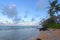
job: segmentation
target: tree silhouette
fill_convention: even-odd
[[[49,1],[50,6],[48,12],[51,17],[54,16],[54,15],[56,12],[58,16],[58,11],[60,11],[60,3],[59,5],[58,0],[55,0],[52,2]]]
[[[58,17],[58,11],[60,11],[60,3],[59,5],[58,0],[55,0],[52,2],[49,1],[50,6],[48,12],[48,13],[50,16],[53,22],[54,21],[56,20],[56,16],[54,14],[56,13]]]
[[[42,26],[45,27],[51,26],[52,25],[56,23],[57,21],[58,23],[57,19],[58,13],[60,10],[60,3],[59,5],[58,0],[55,0],[51,2],[50,0],[49,1],[49,5],[50,5],[48,9],[48,13],[50,16],[50,17],[42,22]],[[55,14],[56,12],[57,16]]]

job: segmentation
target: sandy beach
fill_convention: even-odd
[[[40,31],[40,34],[38,36],[33,39],[35,40],[40,40],[38,39],[45,40],[60,40],[60,29],[49,29],[49,31]]]

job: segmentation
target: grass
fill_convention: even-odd
[[[52,24],[54,25],[49,25],[48,28],[58,28],[59,29],[60,28],[60,24]]]

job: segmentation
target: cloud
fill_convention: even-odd
[[[2,14],[13,20],[14,23],[18,23],[21,19],[18,15],[16,4],[10,4],[12,5],[4,6],[2,9]]]
[[[37,8],[39,9],[43,8],[48,4],[48,0],[38,0],[36,4]]]
[[[21,26],[37,26],[39,24],[36,22],[25,21],[23,22],[17,23]]]
[[[18,14],[16,9],[16,5],[12,4],[11,5],[5,6],[4,6],[2,10],[2,14],[7,16],[9,18],[13,18],[17,16]]]
[[[11,9],[16,8],[16,5],[14,4],[10,4],[12,5],[9,5],[10,10]]]
[[[21,21],[22,18],[20,17],[15,17],[13,20],[13,21],[15,24],[20,22],[18,21]]]
[[[33,19],[32,17],[31,21],[35,21],[34,17]]]

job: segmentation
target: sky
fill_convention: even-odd
[[[0,22],[3,23],[15,23],[15,24],[19,23],[23,23],[24,21],[24,25],[26,22],[28,25],[28,22],[32,23],[36,23],[40,21],[45,18],[48,18],[49,16],[47,12],[48,10],[47,6],[48,7],[49,7],[49,3],[48,0],[0,0]],[[58,1],[59,3],[60,0]],[[51,1],[53,0],[49,0]]]

